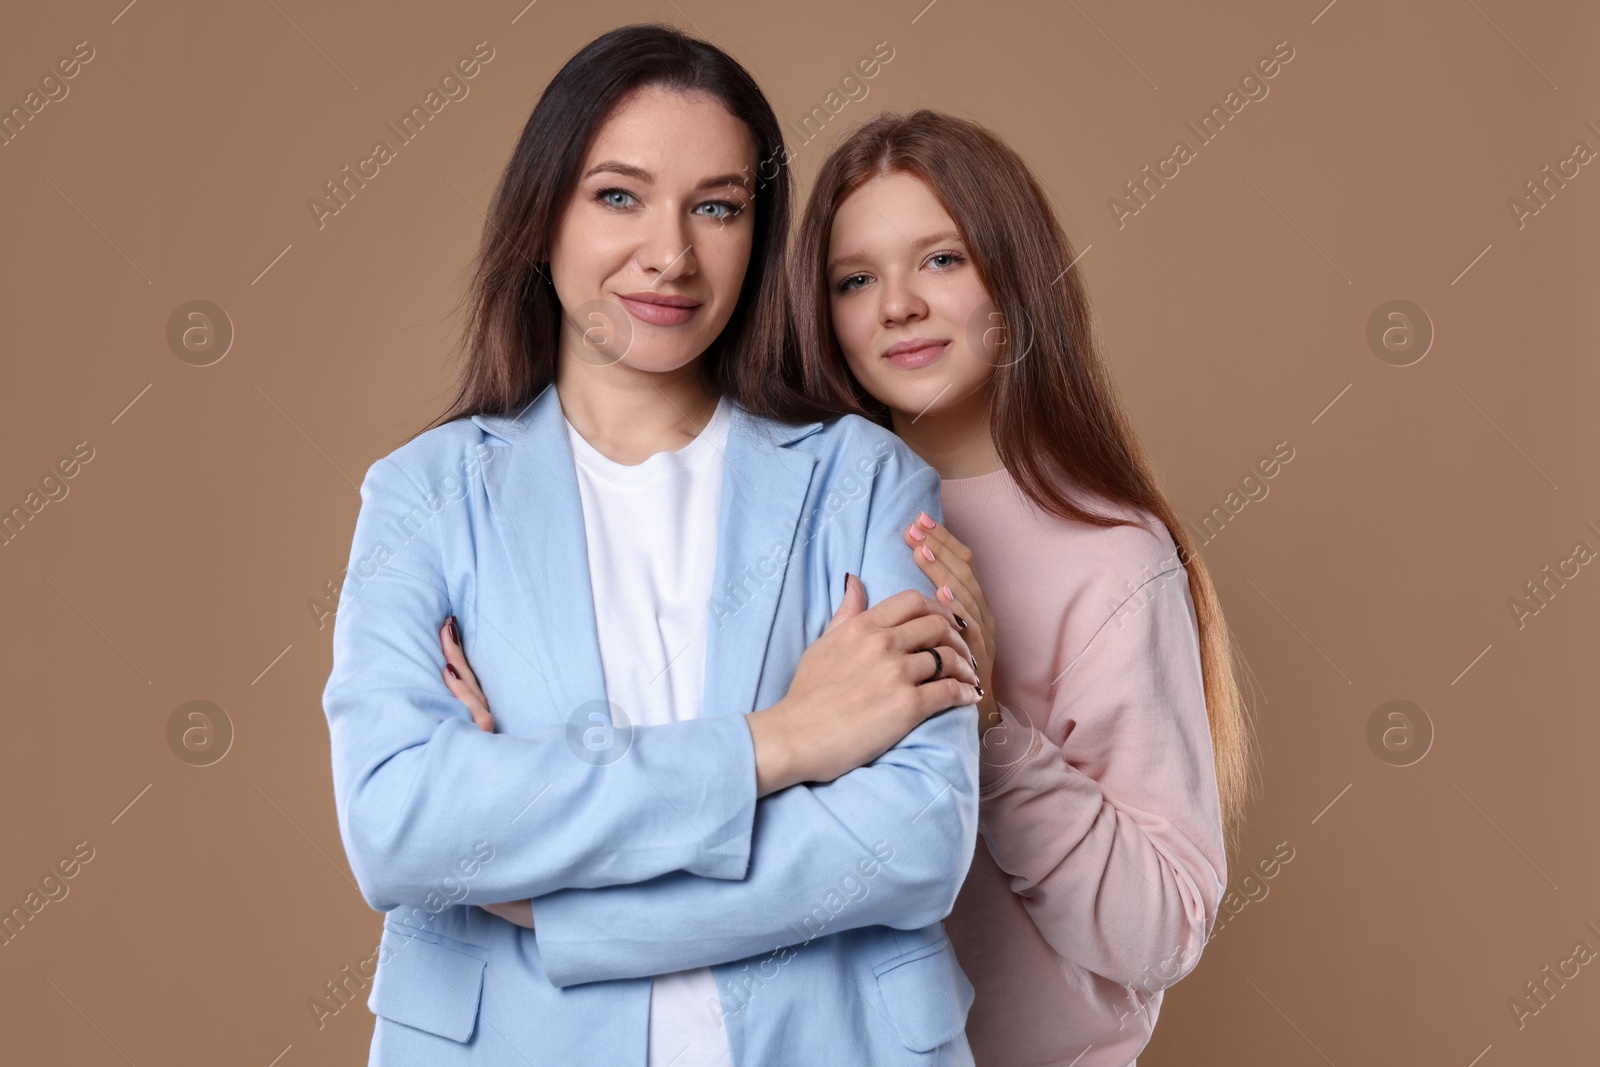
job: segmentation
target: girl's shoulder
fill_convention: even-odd
[[[1059,520],[1071,528],[1071,535],[1080,540],[1093,556],[1103,561],[1107,569],[1123,575],[1137,573],[1154,576],[1183,566],[1175,540],[1163,521],[1147,509],[1107,498],[1079,487],[1075,492],[1074,500],[1091,513],[1123,520],[1119,524],[1107,526],[1076,520]]]
[[[1003,607],[1015,621],[1008,631],[1015,634],[1019,628],[1050,635],[1049,652],[1055,675],[1077,658],[1107,622],[1118,615],[1132,599],[1155,590],[1186,585],[1186,574],[1173,538],[1157,515],[1069,484],[1066,496],[1088,513],[1126,521],[1105,526],[1041,509],[1006,475],[994,480],[1001,484],[980,498],[945,502],[945,516],[952,532],[974,552],[974,566],[998,616]]]
[[[1154,596],[1187,596],[1187,571],[1173,536],[1158,515],[1144,508],[1117,501],[1073,484],[1066,495],[1090,514],[1123,520],[1115,525],[1102,525],[1045,511],[1016,491],[1025,502],[1011,522],[997,514],[997,525],[987,534],[991,558],[1009,537],[1018,548],[1006,552],[997,574],[1016,591],[1010,602],[1013,611],[1038,632],[1051,635],[1050,652],[1053,678],[1079,659],[1092,642],[1127,640],[1139,631],[1128,624]],[[1145,613],[1140,621],[1148,624],[1157,616]],[[1176,604],[1182,601],[1163,599],[1162,604]],[[979,556],[980,575],[986,560]]]
[[[1183,567],[1176,541],[1162,520],[1147,509],[1108,498],[1071,480],[1062,486],[1068,498],[1089,514],[1120,520],[1115,525],[1104,525],[1047,511],[1028,498],[1018,484],[1007,475],[997,497],[1005,500],[1005,506],[991,506],[978,513],[991,521],[1015,524],[1014,535],[1030,544],[1039,554],[1072,561],[1071,570],[1088,582],[1108,582],[1121,589],[1129,579],[1137,583]],[[990,505],[1000,504],[1000,500],[990,499]]]

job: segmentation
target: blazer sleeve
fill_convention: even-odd
[[[934,924],[950,913],[969,868],[976,844],[978,772],[977,708],[965,704],[934,714],[874,761],[823,784],[798,784],[758,800],[747,874],[740,880],[707,879],[685,870],[630,885],[556,891],[533,899],[534,930],[546,975],[556,986],[653,975],[740,959],[810,940],[816,927],[805,920],[825,916],[829,933],[877,924],[911,931]],[[933,586],[912,559],[898,532],[921,510],[942,521],[937,472],[925,465],[900,478],[888,494],[874,496],[860,576],[871,598],[878,600],[910,587],[932,596]]]
[[[740,715],[691,720],[635,732],[629,758],[604,767],[574,757],[560,715],[551,715],[552,725],[520,737],[482,732],[442,681],[444,661],[437,634],[452,608],[436,534],[428,499],[399,465],[387,457],[372,464],[364,478],[348,573],[364,578],[360,590],[342,596],[333,631],[333,668],[322,697],[330,732],[334,792],[340,833],[362,896],[376,910],[428,903],[458,866],[472,861],[475,843],[487,842],[495,858],[474,876],[470,903],[516,900],[563,888],[636,882],[681,869],[712,880],[742,878],[748,866],[756,796],[754,749],[748,726]],[[391,549],[398,528],[415,531],[403,545]]]
[[[1003,706],[1002,725],[983,738],[980,830],[991,853],[1044,939],[1060,956],[1096,974],[1152,993],[1188,974],[1197,963],[1216,915],[1227,877],[1217,789],[1199,656],[1198,633],[1185,569],[1181,565],[1150,579],[1103,625],[1070,663],[1055,690],[1046,716]]]

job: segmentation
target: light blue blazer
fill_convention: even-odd
[[[735,407],[726,449],[701,717],[630,729],[608,715],[578,488],[556,389],[548,388],[518,416],[473,416],[427,431],[369,467],[335,625],[332,671],[324,692],[338,824],[362,897],[385,916],[368,1007],[377,1015],[370,1065],[440,1067],[458,1064],[645,1066],[650,976],[711,964],[735,1067],[972,1064],[963,1026],[974,994],[943,929],[974,854],[978,808],[977,708],[968,704],[934,715],[879,758],[826,784],[802,784],[756,799],[753,744],[743,715],[784,697],[803,650],[820,636],[842,598],[845,572],[861,576],[871,604],[908,587],[934,593],[900,536],[920,510],[942,521],[937,474],[891,432],[855,415],[790,427]],[[483,733],[443,683],[438,627],[454,613],[498,731]],[[533,897],[534,930],[509,923],[474,905]]]

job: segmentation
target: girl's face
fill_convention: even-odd
[[[908,418],[949,413],[964,406],[987,403],[983,388],[995,370],[1000,332],[991,327],[998,315],[953,220],[922,179],[897,171],[862,184],[839,204],[831,226],[826,274],[833,327],[849,367],[863,388],[897,414]]]
[[[754,230],[754,199],[745,177],[756,164],[757,147],[747,127],[710,94],[677,92],[649,85],[628,96],[592,139],[573,194],[561,216],[550,248],[550,275],[564,312],[561,356],[597,366],[617,364],[656,373],[678,370],[699,357],[721,332],[734,311],[750,259]]]

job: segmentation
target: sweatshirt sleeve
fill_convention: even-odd
[[[1208,936],[1226,883],[1226,865],[1214,765],[1200,663],[1197,626],[1185,568],[1179,565],[1150,578],[1125,601],[1066,666],[1043,713],[1002,706],[1002,724],[984,734],[980,775],[980,833],[1047,943],[1065,959],[1106,978],[1152,993],[1172,984],[1194,968]]]

